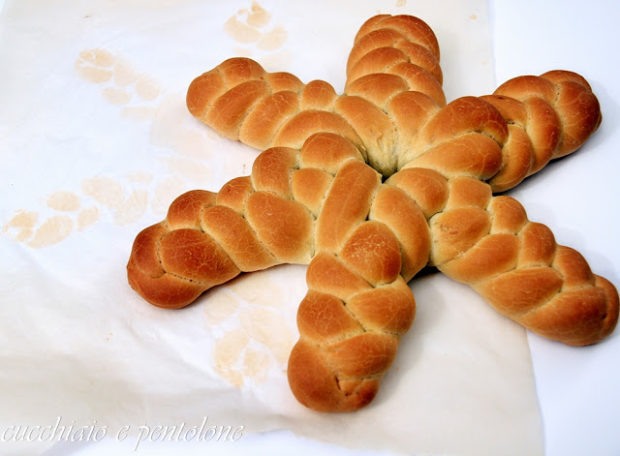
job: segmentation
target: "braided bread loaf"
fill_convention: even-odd
[[[224,135],[267,150],[256,159],[251,176],[232,180],[217,193],[192,191],[176,199],[164,221],[138,234],[128,265],[129,283],[151,303],[167,308],[187,305],[208,288],[225,282],[241,272],[262,269],[281,263],[309,263],[307,278],[309,290],[298,311],[299,340],[291,354],[288,371],[290,386],[300,402],[316,410],[335,411],[354,410],[368,403],[375,396],[380,380],[396,355],[398,340],[414,321],[415,301],[406,282],[429,263],[451,277],[475,288],[499,311],[537,333],[578,346],[599,341],[614,329],[618,316],[618,294],[611,283],[594,275],[577,251],[557,245],[549,228],[528,221],[522,206],[509,196],[492,197],[492,192],[509,189],[553,159],[576,150],[600,124],[599,105],[583,77],[561,70],[538,77],[521,77],[504,84],[490,97],[458,99],[444,107],[436,41],[427,26],[416,18],[377,16],[362,26],[349,60],[346,94],[338,97],[330,85],[318,80],[305,85],[288,73],[265,73],[257,63],[247,59],[231,59],[193,81],[186,97],[191,113]]]

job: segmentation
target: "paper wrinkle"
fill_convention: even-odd
[[[63,424],[106,426],[110,439],[122,426],[130,426],[134,436],[139,425],[199,424],[205,416],[213,424],[241,426],[249,433],[287,428],[301,436],[350,448],[425,454],[542,454],[542,436],[527,342],[523,330],[489,309],[471,289],[434,274],[412,280],[418,311],[413,327],[403,338],[395,364],[387,374],[375,402],[354,414],[317,414],[300,406],[291,395],[286,378],[287,355],[297,338],[296,309],[306,291],[304,266],[282,266],[240,277],[207,293],[187,309],[172,311],[151,307],[128,286],[124,267],[137,231],[162,219],[173,198],[194,187],[215,191],[229,179],[249,173],[256,151],[220,137],[193,119],[184,106],[185,88],[194,77],[237,53],[257,59],[268,71],[289,70],[305,81],[323,77],[340,90],[344,85],[345,62],[356,31],[366,19],[379,12],[414,14],[427,21],[439,36],[447,97],[491,92],[494,85],[485,1],[471,0],[438,5],[420,1],[368,2],[309,2],[287,4],[268,1],[202,2],[186,0],[174,3],[175,13],[146,1],[55,2],[42,10],[34,0],[7,1],[0,18],[4,38],[0,44],[2,108],[0,112],[0,150],[6,159],[0,174],[7,195],[0,211],[0,241],[3,267],[0,342],[0,403],[0,436],[12,425],[48,426],[60,417]],[[66,442],[3,442],[4,447],[37,451]]]

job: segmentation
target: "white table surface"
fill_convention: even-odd
[[[620,272],[616,264],[620,256],[620,245],[615,234],[620,223],[620,212],[616,198],[620,195],[619,169],[620,123],[620,65],[616,50],[620,43],[620,3],[600,0],[587,3],[566,0],[505,2],[489,1],[497,83],[519,74],[537,74],[556,68],[575,70],[587,78],[600,100],[604,117],[602,126],[581,151],[550,166],[540,174],[531,178],[511,193],[525,205],[530,219],[547,224],[552,228],[559,243],[573,247],[583,253],[595,272],[606,277],[616,284],[620,284]],[[544,427],[546,456],[586,455],[620,455],[620,435],[617,424],[620,420],[620,331],[617,330],[608,340],[596,346],[576,349],[547,341],[533,335],[529,336]],[[360,454],[296,438],[285,431],[258,436],[249,436],[232,445],[209,445],[208,454],[290,454],[292,448],[298,454],[314,454],[328,450],[330,454]],[[123,448],[104,445],[57,446],[46,454],[120,454]],[[161,444],[141,448],[140,454],[177,454],[180,447]],[[186,445],[183,454],[205,454],[205,446]]]

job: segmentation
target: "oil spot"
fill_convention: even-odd
[[[40,248],[55,244],[63,240],[70,234],[73,229],[74,222],[69,216],[61,215],[49,217],[36,231],[35,230],[33,239],[28,243],[31,247]]]
[[[224,23],[224,29],[226,33],[239,43],[246,44],[255,44],[259,50],[268,51],[272,51],[281,47],[287,39],[287,32],[282,26],[276,26],[268,27],[271,21],[271,16],[261,5],[254,1],[249,9],[240,9]],[[249,56],[252,54],[251,50],[245,49],[238,49],[237,54],[245,56]]]
[[[242,371],[243,377],[250,378],[257,382],[263,382],[266,378],[267,373],[272,366],[273,360],[265,353],[249,347],[246,350],[243,361]]]
[[[150,102],[156,100],[161,93],[161,89],[152,77],[139,72],[128,62],[106,50],[98,49],[91,49],[80,52],[75,65],[78,75],[87,81],[102,85],[101,92],[104,99],[111,104],[119,106],[128,105],[134,98],[134,94],[142,102]],[[146,117],[145,112],[139,109],[142,105],[128,106],[128,110],[121,113],[127,117]]]
[[[7,231],[10,227],[21,228],[32,228],[36,223],[38,216],[37,212],[25,211],[18,211],[8,223],[4,226],[3,231]]]
[[[79,75],[84,79],[94,83],[102,83],[107,81],[112,77],[112,71],[100,68],[88,67],[89,66],[81,67],[76,64],[76,69]]]
[[[129,196],[118,208],[114,216],[114,222],[119,225],[124,225],[132,223],[140,219],[145,212],[147,207],[148,198],[148,194],[145,190],[139,189],[135,189]]]
[[[96,177],[87,179],[82,182],[82,190],[86,195],[90,196],[100,203],[110,208],[119,208],[123,203],[125,199],[125,191],[120,183],[108,177]]]
[[[31,238],[33,234],[33,228],[37,222],[38,216],[37,212],[27,211],[18,211],[3,227],[2,232],[11,236],[13,240],[20,242],[24,242]]]
[[[80,232],[87,227],[92,225],[98,221],[99,217],[99,212],[98,208],[93,206],[83,210],[78,214],[77,221],[77,227]]]
[[[34,232],[32,229],[21,229],[23,230],[19,230],[14,239],[18,242],[25,242],[32,237],[32,236]]]
[[[102,94],[104,98],[111,104],[116,105],[123,105],[128,103],[131,99],[132,94],[121,88],[115,87],[107,87],[102,89]]]
[[[216,371],[223,377],[232,384],[237,387],[243,386],[244,382],[243,376],[238,367],[238,361],[241,357],[243,349],[247,346],[249,339],[243,330],[234,330],[224,334],[224,336],[216,341],[215,347],[214,362]]]
[[[206,322],[211,331],[224,331],[222,337],[218,337],[213,356],[218,371],[224,379],[236,386],[240,386],[250,383],[259,383],[265,380],[270,372],[274,370],[282,371],[286,369],[287,359],[294,342],[294,330],[281,314],[281,306],[285,300],[280,284],[269,278],[269,271],[261,271],[243,275],[224,286],[212,290],[205,305]],[[221,365],[225,360],[229,364]]]
[[[406,6],[407,2],[407,0],[397,0],[396,5],[396,7],[402,7]]]
[[[241,315],[241,323],[243,328],[250,337],[256,341],[266,346],[275,356],[280,363],[285,363],[293,344],[293,335],[287,330],[286,321],[273,310],[259,307],[248,310]]]
[[[120,87],[124,87],[134,83],[138,80],[139,74],[131,65],[124,61],[119,59],[115,64],[113,70],[113,80],[115,85]]]
[[[279,284],[270,279],[268,273],[259,273],[247,274],[229,283],[227,287],[238,296],[249,303],[270,306],[281,302],[283,298],[280,289]],[[265,294],[265,288],[270,290],[268,295]]]
[[[208,324],[213,325],[219,325],[234,314],[238,310],[239,304],[238,300],[224,289],[221,290],[210,295],[208,302],[205,306],[205,314]]]
[[[109,67],[113,65],[115,61],[115,58],[112,53],[104,49],[93,49],[82,51],[79,55],[83,62],[99,67]]]
[[[114,57],[109,51],[101,49],[93,49],[81,51],[75,65],[75,69],[80,77],[90,82],[97,83],[101,83],[109,81],[111,79],[113,72],[109,67],[114,63]]]
[[[135,82],[135,89],[137,94],[142,100],[149,101],[155,100],[160,94],[160,89],[156,82],[151,78],[146,76],[142,76]]]
[[[280,48],[283,45],[287,38],[287,33],[285,29],[281,27],[277,27],[272,30],[261,37],[257,44],[258,47],[263,50],[270,51]]]
[[[37,227],[38,212],[18,211],[9,222],[3,225],[2,232],[7,234],[14,240],[35,247],[43,247],[60,242],[75,230],[80,231],[96,223],[108,208],[115,224],[122,225],[133,223],[142,217],[151,203],[164,213],[173,199],[185,190],[186,182],[192,179],[201,181],[208,172],[208,167],[183,158],[177,160],[173,157],[169,163],[172,171],[179,175],[156,183],[152,174],[139,171],[127,174],[123,180],[102,176],[91,177],[82,181],[81,192],[58,191],[49,196],[46,201],[48,208],[58,213],[46,219]],[[109,50],[96,48],[80,51],[74,64],[77,75],[86,81],[97,84],[102,97],[109,104],[119,106],[121,115],[136,120],[154,120],[161,109],[168,109],[168,105],[160,106],[162,90],[153,78],[136,70],[131,64]],[[176,147],[180,146],[191,155],[199,157],[199,150],[204,151],[204,140],[208,134],[186,133],[192,129],[179,128],[178,116],[181,112],[184,117],[187,112],[179,108],[175,114],[159,115],[166,119],[167,130],[163,135],[166,139],[167,147],[177,153]],[[151,202],[150,197],[154,189],[155,199]],[[151,133],[155,126],[161,127],[164,123],[151,126]],[[136,186],[130,193],[127,189]]]
[[[257,2],[253,1],[250,9],[247,13],[247,17],[246,21],[248,25],[255,27],[262,27],[267,25],[271,18],[270,14],[259,4]]]
[[[68,212],[77,211],[80,207],[80,199],[75,193],[67,191],[59,191],[54,193],[48,198],[47,203],[48,207],[58,211],[64,211]]]
[[[227,20],[224,26],[225,31],[236,41],[242,43],[252,43],[258,41],[261,36],[261,32],[245,23],[239,21],[236,16],[233,16]]]

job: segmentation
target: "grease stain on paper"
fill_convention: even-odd
[[[73,229],[74,225],[73,219],[71,217],[64,215],[57,215],[49,218],[34,232],[34,236],[28,243],[31,247],[39,248],[58,243],[69,235]]]
[[[37,212],[20,210],[15,213],[15,215],[4,225],[2,230],[3,234],[12,233],[13,235],[13,239],[18,242],[25,242],[32,237],[34,231],[33,230],[38,218]]]
[[[114,223],[118,225],[124,225],[132,223],[140,219],[147,209],[148,201],[148,194],[145,189],[137,188],[133,188],[128,192],[121,183],[116,180],[109,177],[102,176],[85,179],[82,183],[82,190],[84,194],[91,197],[99,204],[104,206],[113,212]]]
[[[239,388],[250,383],[263,383],[272,370],[285,371],[288,357],[294,343],[294,331],[282,316],[281,307],[284,302],[284,294],[279,283],[269,278],[270,271],[260,271],[244,275],[210,292],[209,299],[205,306],[206,322],[210,330],[217,338],[212,356],[216,372],[229,383]]]
[[[225,32],[238,43],[244,46],[235,47],[235,53],[241,56],[252,57],[256,52],[265,53],[260,58],[262,64],[269,66],[282,66],[290,60],[290,55],[281,49],[288,38],[288,32],[284,27],[273,23],[271,14],[254,0],[249,8],[242,8],[237,11],[225,22],[224,27]]]
[[[40,225],[36,226],[39,219],[39,213],[35,211],[18,210],[8,222],[3,225],[2,232],[14,241],[24,243],[34,248],[41,248],[56,244],[67,238],[71,233],[83,230],[99,221],[101,213],[100,206],[112,210],[114,223],[121,225],[132,223],[140,218],[146,210],[147,194],[144,189],[135,189],[128,193],[121,183],[113,179],[105,177],[95,177],[82,181],[82,194],[64,190],[57,191],[48,196],[45,211],[52,214],[43,220]]]
[[[80,51],[79,57],[75,63],[75,69],[79,76],[90,82],[99,84],[109,81],[112,77],[112,66],[114,62],[114,56],[106,50],[98,49]]]
[[[101,220],[104,214],[109,214],[116,225],[126,225],[138,221],[150,207],[152,211],[163,216],[172,200],[186,190],[188,181],[200,184],[208,180],[211,173],[208,167],[201,162],[208,157],[208,139],[216,134],[205,128],[200,131],[192,123],[184,124],[183,120],[188,118],[184,101],[179,102],[178,97],[166,95],[154,78],[137,70],[125,59],[105,49],[85,49],[78,54],[74,67],[79,78],[98,87],[102,98],[105,102],[120,109],[120,116],[135,121],[150,121],[150,127],[148,140],[151,145],[167,151],[170,155],[158,158],[165,166],[169,174],[157,179],[150,173],[140,170],[129,172],[125,177],[95,176],[82,179],[79,190],[57,190],[46,197],[46,208],[38,211],[18,209],[11,219],[2,225],[2,233],[14,241],[36,248],[51,246],[64,240],[72,233],[81,231]]]
[[[55,214],[47,218],[36,228],[36,225],[40,215],[34,211],[18,210],[10,220],[3,225],[2,232],[17,242],[21,242],[35,248],[46,247],[57,243],[65,239],[76,229],[80,231],[93,224],[98,220],[99,214],[97,207],[82,208],[81,200],[77,194],[69,191],[59,191],[50,195],[47,200],[47,206]]]
[[[88,82],[100,85],[103,98],[109,103],[123,108],[122,115],[139,120],[148,120],[154,113],[156,108],[143,104],[147,102],[153,102],[159,97],[161,90],[155,80],[148,75],[137,71],[129,62],[105,49],[94,48],[81,51],[75,63],[75,68],[79,77]]]
[[[86,60],[83,55],[97,55],[103,51],[107,57],[102,62],[112,68],[112,77],[110,83],[101,87],[102,95],[109,103],[120,105],[122,110],[120,115],[138,121],[150,120],[149,140],[150,144],[187,157],[172,156],[161,159],[167,166],[170,173],[197,182],[204,182],[209,176],[208,168],[200,162],[208,158],[207,139],[215,134],[205,127],[197,130],[193,121],[190,127],[182,121],[189,119],[184,97],[165,93],[154,79],[147,74],[138,72],[127,60],[100,49],[81,52],[78,62]],[[99,59],[93,59],[91,67],[98,68]],[[94,84],[100,84],[95,80],[91,80]],[[130,105],[127,100],[133,100]]]
[[[59,191],[54,193],[48,198],[47,202],[47,206],[57,211],[66,211],[70,212],[78,210],[80,207],[80,199],[75,193],[67,191]]]
[[[121,184],[117,181],[111,178],[103,176],[104,177],[95,177],[83,180],[82,182],[82,190],[84,194],[89,196],[99,203],[109,208],[115,209],[121,206],[125,198],[125,192]]]

